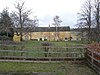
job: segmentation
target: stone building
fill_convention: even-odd
[[[71,36],[70,31],[70,27],[57,27],[57,30],[56,27],[36,27],[34,28],[28,29],[28,31],[24,30],[23,33],[23,40],[46,40],[50,41],[59,40],[68,40]]]

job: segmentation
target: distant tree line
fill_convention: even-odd
[[[86,1],[81,8],[81,10],[78,14],[78,19],[77,24],[79,28],[80,28],[82,33],[86,32],[86,35],[88,43],[89,43],[93,42],[91,41],[100,42],[100,0],[86,0]]]
[[[9,13],[8,8],[3,9],[3,10],[0,14],[0,40],[5,39],[3,40],[8,39],[12,40],[13,36],[14,36],[14,32],[19,32],[21,37],[20,38],[21,42],[22,41],[23,31],[24,28],[27,29],[26,32],[30,31],[29,30],[28,26],[29,27],[32,28],[38,26],[38,19],[36,19],[36,16],[34,19],[30,19],[30,17],[29,17],[32,12],[31,13],[31,9],[27,10],[29,9],[26,9],[24,5],[25,5],[25,2],[18,1],[20,2],[15,2],[14,7],[15,5],[16,11],[11,11],[13,12]],[[19,30],[17,30],[18,27]]]

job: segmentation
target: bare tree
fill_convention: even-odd
[[[95,35],[96,33],[96,38],[95,38],[97,42],[100,42],[100,0],[95,0],[94,9],[94,14],[95,22],[94,20],[96,28]]]
[[[92,37],[91,29],[92,27],[92,22],[91,24],[92,16],[92,7],[91,0],[87,0],[84,4],[82,10],[81,8],[81,12],[77,14],[80,16],[78,16],[79,20],[78,18],[78,24],[79,28],[84,28],[86,30],[83,30],[87,32],[87,36],[89,43],[91,41]]]
[[[59,31],[60,23],[62,22],[59,18],[59,16],[55,16],[53,19],[54,23],[53,24],[55,27],[55,40],[59,40]]]
[[[15,8],[18,10],[14,12],[12,12],[11,16],[15,26],[16,27],[20,29],[20,35],[21,35],[20,39],[22,42],[22,38],[23,34],[22,35],[23,31],[22,33],[24,27],[26,27],[32,24],[29,24],[32,22],[30,18],[29,17],[30,13],[31,15],[31,9],[27,10],[27,8],[26,10],[24,4],[25,6],[25,2],[20,3],[22,2],[20,1],[15,4]]]
[[[35,15],[33,20],[31,20],[30,24],[31,22],[30,27],[31,25],[30,29],[35,31],[35,28],[38,27],[39,23],[39,18],[38,20],[37,15],[36,17]],[[32,39],[32,36],[30,31],[30,39]]]
[[[33,25],[34,27],[38,27],[39,23],[39,18],[38,20],[37,16],[34,16]]]

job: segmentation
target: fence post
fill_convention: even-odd
[[[16,46],[13,46],[14,51],[13,56],[15,56],[15,54]]]
[[[94,55],[93,50],[92,52],[91,50],[92,54],[92,59],[91,57],[92,67],[94,63],[93,56],[94,58]]]

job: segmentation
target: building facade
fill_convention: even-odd
[[[71,37],[70,28],[71,27],[56,27],[58,28],[54,27],[36,27],[33,29],[31,29],[27,32],[23,31],[23,40],[42,40],[40,41],[45,40],[51,41],[58,40],[67,40]]]

